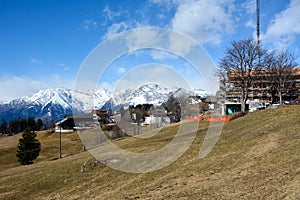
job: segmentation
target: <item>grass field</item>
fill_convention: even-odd
[[[146,173],[136,174],[121,172],[105,166],[96,167],[81,173],[81,165],[91,157],[88,151],[58,159],[58,134],[50,134],[46,132],[38,132],[38,138],[42,144],[42,150],[39,157],[32,166],[19,166],[15,156],[19,135],[4,138],[0,138],[0,199],[300,199],[300,106],[292,106],[283,108],[258,111],[237,119],[225,124],[221,136],[213,150],[204,159],[198,159],[199,150],[208,127],[207,123],[201,122],[195,138],[192,144],[185,154],[169,166],[156,171]],[[177,130],[178,125],[170,125],[153,137],[145,139],[130,137],[113,142],[118,146],[134,152],[146,152],[158,149],[170,142]],[[82,144],[77,134],[63,134],[63,154],[69,154],[82,151]]]

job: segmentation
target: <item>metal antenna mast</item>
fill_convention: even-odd
[[[260,43],[260,0],[256,0],[256,14],[257,20],[256,18],[257,22],[257,42],[258,58],[258,62],[260,68],[261,62],[261,58]]]

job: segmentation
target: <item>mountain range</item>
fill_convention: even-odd
[[[97,108],[99,109],[103,107],[111,109],[116,109],[122,106],[126,108],[131,105],[135,105],[139,104],[148,103],[158,106],[167,100],[170,95],[173,95],[177,97],[186,98],[191,95],[204,97],[207,96],[206,90],[196,89],[189,90],[181,88],[169,88],[156,84],[152,84],[150,85],[143,85],[136,89],[129,89],[121,91],[113,91],[101,88],[101,89],[94,91],[83,91],[61,88],[54,88],[41,90],[31,95],[12,100],[12,101],[0,104],[0,119],[4,118],[7,122],[8,121],[18,118],[29,117],[40,118],[43,120],[47,120],[51,119],[58,120],[62,118],[64,114],[75,113],[84,113],[91,112],[92,109]]]

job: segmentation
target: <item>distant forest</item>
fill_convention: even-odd
[[[30,117],[26,118],[19,118],[12,120],[7,123],[5,119],[3,118],[1,122],[0,129],[0,134],[13,135],[22,132],[24,132],[26,128],[29,128],[29,130],[36,131],[44,130],[44,124],[42,120],[40,119],[35,120],[33,117]]]

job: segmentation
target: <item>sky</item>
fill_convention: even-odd
[[[95,74],[91,88],[101,87],[113,90],[117,88],[123,89],[135,87],[151,81],[174,87],[187,82],[190,87],[215,91],[217,87],[217,80],[207,74],[206,67],[212,70],[211,63],[204,62],[196,69],[189,54],[194,53],[195,60],[197,52],[203,55],[198,57],[204,60],[209,57],[216,68],[232,41],[256,37],[256,0],[126,0],[122,1],[110,0],[0,0],[0,103],[31,94],[41,89],[57,87],[73,88],[82,84],[80,77],[85,68]],[[274,49],[287,50],[296,56],[296,61],[300,64],[300,0],[260,0],[261,43],[263,47],[270,50]],[[118,44],[113,43],[114,38],[124,42],[126,48],[122,55],[117,53]],[[169,37],[165,38],[153,28],[160,28],[168,31]],[[109,53],[115,56],[107,66],[103,64]],[[97,57],[93,64],[94,68],[87,64],[92,56]],[[113,46],[103,49],[103,45],[107,43]],[[174,30],[180,35],[172,34]],[[88,72],[85,78],[89,78]],[[196,49],[194,42],[198,45]]]

